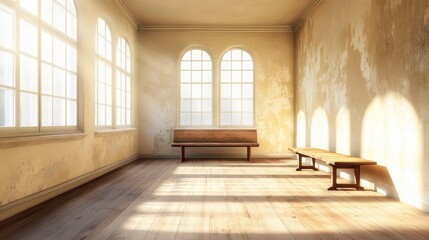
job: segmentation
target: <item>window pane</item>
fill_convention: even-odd
[[[203,61],[202,65],[203,63],[202,69],[205,70],[212,70],[212,62],[210,61]]]
[[[202,80],[202,72],[200,71],[192,71],[192,82],[196,83],[200,83]]]
[[[221,87],[221,98],[231,98],[231,85],[229,84],[222,84]]]
[[[191,98],[191,84],[181,84],[181,98]]]
[[[42,32],[42,59],[47,62],[52,63],[53,44],[52,35],[43,31]]]
[[[244,112],[251,113],[253,112],[253,100],[243,100],[242,103],[242,107],[243,107],[242,111]]]
[[[235,100],[231,100],[231,111],[234,112],[240,112],[242,111],[241,106],[241,100],[239,100],[233,99]]]
[[[202,65],[201,61],[192,61],[192,70],[202,70]]]
[[[192,125],[201,125],[202,121],[201,122],[202,118],[202,114],[200,113],[192,113]]]
[[[180,111],[183,112],[191,112],[191,100],[187,99],[182,99],[181,102],[180,108],[181,107]]]
[[[243,82],[253,82],[253,72],[251,71],[243,71]]]
[[[237,49],[235,50],[230,51],[232,52],[232,60],[239,60],[243,59],[241,57],[241,53],[242,51]]]
[[[232,75],[231,80],[233,82],[241,82],[241,71],[232,71]]]
[[[231,72],[229,71],[222,71],[221,74],[221,82],[231,82]]]
[[[53,112],[53,108],[52,97],[48,96],[42,96],[42,126],[52,126]]]
[[[55,1],[53,1],[53,26],[60,31],[64,33],[66,33],[66,27],[65,22],[66,14],[65,7]]]
[[[236,126],[241,125],[241,113],[232,113],[231,118],[231,125]]]
[[[61,69],[57,68],[54,68],[53,75],[53,95],[56,96],[65,97],[66,91],[66,80],[65,71]]]
[[[58,66],[65,68],[66,56],[66,45],[63,41],[58,39],[54,37],[53,40],[53,53],[54,59],[53,63]]]
[[[181,113],[181,119],[180,117],[181,125],[183,125],[187,126],[191,125],[191,114],[189,113]]]
[[[20,126],[25,127],[34,127],[38,125],[38,101],[37,94],[33,94],[29,93],[21,92],[20,97]]]
[[[67,98],[72,99],[77,99],[77,84],[76,75],[72,73],[68,73],[67,76]]]
[[[98,104],[97,108],[98,112],[97,110],[98,121],[98,125],[104,126],[105,124],[106,117],[105,116],[105,105],[103,104]]]
[[[13,50],[15,41],[14,40],[14,15],[13,11],[7,8],[2,5],[0,5],[0,28],[2,33],[0,35],[0,46],[4,47],[8,49]]]
[[[106,79],[106,84],[111,85],[112,83],[112,68],[110,64],[107,64],[106,67],[106,77],[105,81]]]
[[[190,70],[191,68],[191,62],[189,61],[181,61],[181,69],[184,70]]]
[[[192,84],[192,98],[201,98],[201,85],[199,84]]]
[[[243,84],[242,87],[242,97],[245,98],[253,98],[253,84]]]
[[[221,112],[231,112],[231,100],[221,100]]]
[[[0,85],[3,85],[13,87],[15,86],[15,78],[14,55],[10,53],[6,52],[0,51]]]
[[[189,71],[181,71],[181,82],[190,82],[191,80],[191,72]]]
[[[67,126],[76,126],[77,124],[77,120],[76,122],[77,116],[77,102],[72,100],[68,100],[67,103]]]
[[[68,46],[67,47],[67,69],[70,71],[76,72],[77,70],[77,64],[76,49],[74,47]]]
[[[112,124],[112,107],[110,106],[106,106],[106,126],[111,126]]]
[[[201,112],[202,107],[202,103],[201,100],[197,99],[193,99],[192,102],[192,112]]]
[[[38,16],[38,1],[34,0],[20,0],[20,6],[26,10],[34,15]]]
[[[232,89],[232,98],[241,98],[241,84],[233,84],[231,85]]]
[[[99,60],[97,62],[97,81],[101,82],[105,82],[106,81],[105,78],[106,80],[105,71],[106,71],[105,68],[105,63],[103,61]]]
[[[200,50],[192,50],[192,61],[195,61],[202,60],[202,51]]]
[[[0,86],[0,127],[11,127],[15,126],[15,92],[14,90],[2,88]]]
[[[29,54],[33,56],[37,56],[38,48],[38,38],[37,27],[27,22],[28,21],[21,20],[20,23],[20,47],[21,51]]]
[[[212,112],[212,101],[211,99],[209,100],[202,100],[202,112]]]
[[[207,98],[211,99],[212,97],[212,85],[210,84],[203,84],[202,87],[202,98],[206,98],[207,100]]]
[[[105,95],[106,93],[105,84],[101,83],[98,83],[98,103],[104,104],[106,103],[106,99]]]
[[[212,124],[212,114],[210,113],[202,113],[202,125],[211,126]]]
[[[231,125],[231,113],[221,113],[221,119],[220,117],[221,125]]]
[[[242,125],[251,126],[254,124],[253,119],[253,113],[242,113]]]
[[[52,25],[52,0],[42,0],[42,19],[46,22]]]
[[[73,39],[76,40],[77,38],[77,29],[76,18],[72,13],[68,12],[67,15],[67,35]]]
[[[53,98],[53,126],[65,126],[65,116],[66,112],[65,99],[59,98]]]
[[[30,91],[34,92],[38,92],[38,73],[37,60],[21,55],[20,62],[20,89]]]
[[[202,74],[202,81],[205,82],[212,82],[212,72],[210,71],[203,71]]]
[[[251,61],[243,61],[243,70],[253,70],[253,62]]]
[[[42,76],[41,82],[42,86],[42,93],[52,95],[52,84],[53,72],[52,74],[53,69],[52,69],[51,65],[47,64],[42,64],[42,70],[41,68],[42,74],[41,72]]]

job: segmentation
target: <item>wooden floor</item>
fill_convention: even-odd
[[[429,214],[415,209],[371,191],[327,191],[330,181],[329,174],[322,172],[305,171],[295,172],[297,160],[259,160],[251,164],[244,161],[212,160],[190,161],[181,164],[176,160],[142,160],[135,162],[43,204],[32,210],[33,214],[0,230],[0,239],[191,239],[378,239],[429,239]]]

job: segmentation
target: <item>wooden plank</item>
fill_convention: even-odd
[[[174,129],[174,143],[202,143],[206,142],[213,143],[211,142],[220,143],[257,143],[257,133],[256,129]]]

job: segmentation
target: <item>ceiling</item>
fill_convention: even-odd
[[[261,26],[293,26],[297,20],[305,10],[315,0],[122,0],[123,5],[132,15],[140,27],[151,26],[174,26],[178,27],[189,26],[222,26],[233,27],[238,26],[242,27]]]

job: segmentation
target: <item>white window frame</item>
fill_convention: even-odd
[[[218,126],[221,128],[253,128],[255,125],[255,106],[254,61],[250,52],[240,47],[232,47],[234,48],[227,49],[221,57],[219,69],[219,91],[218,100],[219,106],[218,115]],[[222,114],[230,114],[231,118],[231,124],[224,124],[222,121]],[[251,91],[251,97],[247,96],[243,98],[244,86],[250,86]],[[232,121],[232,114],[239,114],[241,120],[239,124],[234,124]],[[231,105],[231,110],[227,111],[223,110],[223,101],[230,101]],[[250,108],[243,104],[244,101],[252,101],[251,111],[243,111],[244,107]],[[230,97],[223,95],[222,89],[228,85],[231,92]],[[240,51],[240,59],[234,59],[233,54],[234,51]],[[243,119],[247,115],[252,117],[250,124],[244,122]],[[233,101],[237,102],[240,110],[233,110]],[[240,80],[234,81],[234,73],[238,74]],[[238,97],[234,97],[232,93],[241,91]],[[231,78],[225,82],[224,77]],[[241,86],[235,90],[233,87],[238,87],[237,85]],[[231,58],[227,59],[229,54],[231,54]],[[246,71],[247,76],[243,75]]]
[[[77,44],[78,40],[77,33],[77,26],[78,16],[74,0],[67,0],[64,7],[65,11],[65,19],[64,23],[67,24],[67,14],[71,15],[74,25],[71,26],[73,36],[67,35],[67,25],[64,26],[64,33],[45,20],[46,15],[42,15],[46,9],[42,4],[42,0],[36,0],[37,11],[32,12],[20,6],[20,0],[13,1],[7,0],[0,3],[0,7],[9,9],[13,14],[13,24],[14,38],[13,49],[7,49],[0,46],[1,51],[13,54],[14,60],[13,59],[14,68],[13,72],[14,78],[14,87],[8,87],[4,85],[0,85],[0,87],[14,90],[14,126],[8,127],[0,127],[0,137],[5,137],[68,133],[77,132],[80,127],[79,114],[80,116],[80,99],[78,96],[79,91],[78,87],[79,85],[77,77],[78,70],[77,67],[78,61]],[[72,72],[76,77],[75,86],[76,94],[75,98],[69,98],[75,102],[75,111],[74,124],[71,126],[67,126],[67,115],[64,114],[65,122],[65,126],[44,126],[42,120],[43,111],[42,110],[42,95],[42,82],[43,80],[41,75],[43,59],[42,58],[42,31],[49,33],[69,46],[75,49],[75,66]],[[22,90],[20,84],[20,66],[21,56],[30,56],[29,54],[23,53],[20,44],[20,23],[22,20],[28,22],[36,27],[37,35],[37,55],[30,57],[37,61],[37,90],[33,91],[37,96],[37,116],[36,125],[28,127],[21,126],[20,101],[20,97],[21,93],[29,92],[26,90]],[[65,95],[65,112],[67,114],[67,98]],[[67,77],[67,64],[64,68]],[[65,90],[67,93],[67,82],[65,82]],[[68,4],[71,4],[70,8],[67,8]],[[64,58],[67,59],[67,53]]]
[[[215,125],[214,116],[214,94],[213,61],[211,56],[206,50],[199,48],[192,48],[186,50],[180,59],[179,68],[180,75],[179,78],[179,114],[178,118],[180,127],[189,128],[197,128],[212,127]],[[188,88],[189,96],[184,97],[184,88]],[[186,118],[189,118],[189,124],[184,124]],[[210,123],[206,122],[209,118]],[[194,81],[195,78],[200,80]],[[188,72],[190,76],[186,76]],[[199,87],[199,95],[197,90]],[[197,92],[195,96],[193,92]],[[196,56],[202,54],[198,57]]]
[[[115,105],[115,121],[114,121],[116,128],[128,128],[132,126],[132,80],[131,72],[132,68],[131,63],[131,50],[127,40],[123,37],[120,37],[117,42],[116,59],[116,65],[115,86],[116,92],[114,97],[115,99],[114,103]]]

